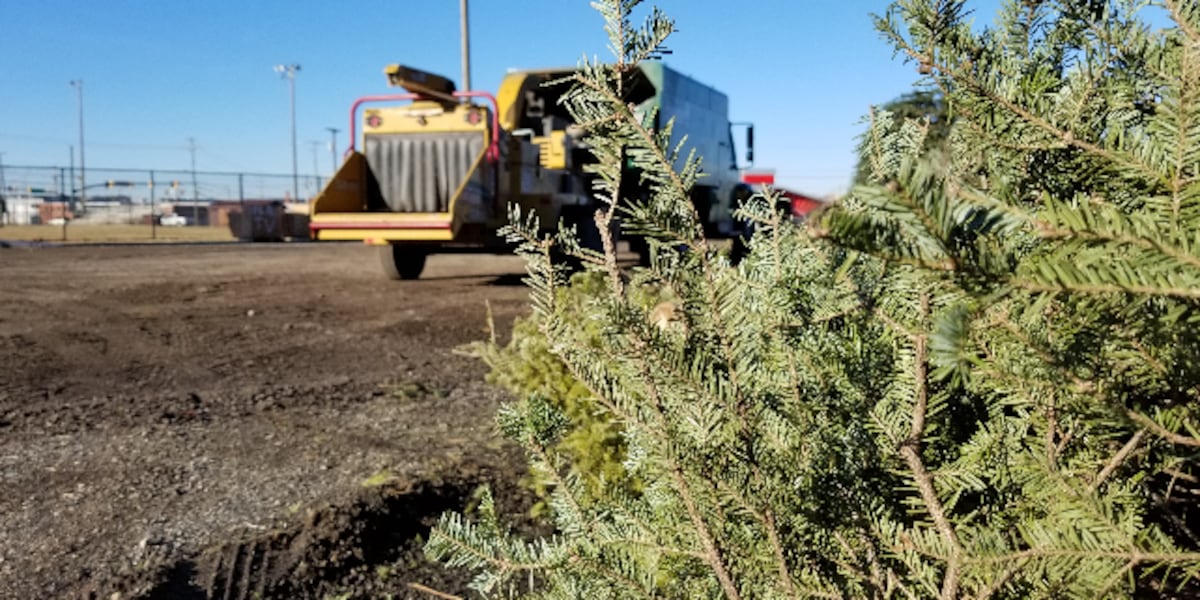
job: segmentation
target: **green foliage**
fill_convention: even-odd
[[[920,90],[905,94],[885,104],[877,110],[873,109],[867,121],[869,134],[874,138],[864,137],[854,180],[856,184],[868,184],[876,173],[887,171],[885,165],[875,164],[874,159],[883,157],[878,153],[869,150],[874,147],[880,147],[885,143],[880,136],[886,136],[891,140],[898,142],[920,139],[922,145],[919,152],[945,152],[948,148],[952,118],[942,94],[927,90]],[[873,125],[875,118],[891,125],[889,132]],[[923,133],[919,137],[907,132],[900,132],[904,128],[919,128]]]
[[[518,398],[546,402],[568,419],[568,423],[560,439],[550,444],[553,450],[563,454],[573,474],[581,478],[586,490],[585,502],[591,502],[615,489],[635,494],[640,486],[622,466],[624,446],[619,425],[594,399],[589,389],[572,374],[569,368],[552,350],[552,342],[541,332],[539,315],[515,318],[510,341],[503,347],[494,341],[472,344],[468,351],[484,360],[491,368],[487,380],[508,390]],[[603,331],[600,321],[586,319],[589,300],[604,292],[605,280],[598,272],[583,272],[572,277],[569,285],[558,289],[556,302],[567,319],[579,319],[582,326],[573,332],[581,336],[572,343],[596,346]],[[662,289],[643,287],[637,299],[640,304],[653,307],[668,298]],[[535,474],[529,485],[543,498],[547,496],[551,482]],[[535,505],[535,514],[540,514],[547,507],[543,502]]]
[[[622,208],[626,227],[651,235],[656,257],[649,268],[622,273],[608,238],[603,253],[582,249],[569,232],[539,239],[537,224],[515,215],[509,234],[527,260],[535,321],[550,350],[622,431],[624,469],[643,484],[642,492],[592,495],[557,443],[572,425],[562,408],[538,395],[501,411],[501,430],[523,444],[549,488],[548,506],[559,533],[536,541],[515,538],[488,509],[476,523],[448,514],[430,536],[430,556],[478,573],[473,586],[486,595],[560,598],[691,597],[1051,598],[1197,597],[1199,571],[1200,413],[1200,133],[1200,10],[1193,2],[1163,1],[1172,26],[1152,31],[1132,0],[1009,1],[993,28],[974,30],[962,0],[899,0],[876,25],[941,95],[954,116],[947,154],[926,148],[928,128],[879,112],[863,140],[878,185],[864,184],[801,229],[781,221],[769,199],[755,198],[742,212],[757,224],[750,257],[735,267],[706,242],[688,198],[699,163],[672,170],[685,145],[622,102],[624,77],[636,62],[655,55],[674,25],[657,11],[633,28],[634,0],[596,2],[613,40],[614,64],[586,63],[567,101],[596,151],[601,233]],[[564,296],[565,272],[550,261],[559,252],[578,256],[604,285],[582,301]],[[652,194],[639,204],[617,196],[627,160],[647,179]],[[676,311],[665,324],[637,296],[647,285],[670,290]]]

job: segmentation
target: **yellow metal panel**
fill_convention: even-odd
[[[448,207],[450,212],[455,216],[454,223],[454,230],[456,234],[467,220],[467,215],[472,207],[460,201],[467,187],[477,176],[481,176],[482,163],[487,151],[488,141],[486,138],[484,145],[474,160],[468,176],[461,181],[456,189]]]
[[[506,76],[503,80],[496,96],[499,113],[498,117],[501,129],[511,132],[515,129],[520,116],[518,112],[524,91],[527,87],[527,81],[531,80],[527,73],[513,73]]]
[[[328,241],[351,241],[368,240],[375,244],[385,241],[415,241],[446,242],[453,241],[453,233],[447,229],[391,229],[387,230],[367,229],[326,229],[317,231],[317,239]]]
[[[550,170],[562,170],[567,168],[566,160],[565,131],[558,130],[552,131],[549,136],[532,138],[532,142],[540,147],[540,163],[543,168]]]
[[[319,194],[309,202],[309,215],[316,215],[320,213],[341,212],[359,213],[365,210],[367,201],[366,172],[367,166],[364,155],[355,151],[345,161],[334,176]]]
[[[405,106],[365,109],[363,113],[363,127],[364,135],[408,133],[434,133],[478,131],[482,133],[488,131],[490,112],[484,107],[466,104],[457,104],[450,109],[436,102],[419,101]]]
[[[309,225],[316,231],[316,240],[361,240],[374,242],[393,241],[453,241],[455,232],[451,229],[452,217],[451,213],[406,213],[370,212],[360,213],[323,214],[313,218]]]
[[[516,129],[524,106],[524,91],[537,88],[544,81],[569,76],[574,73],[576,69],[566,68],[519,71],[507,74],[503,80],[496,95],[497,103],[499,112],[498,117],[501,129],[511,132]]]
[[[336,225],[348,223],[366,223],[401,226],[410,225],[419,226],[423,225],[428,226],[449,224],[453,216],[449,213],[404,213],[382,212],[365,213],[334,214],[328,213],[313,217],[312,223]]]

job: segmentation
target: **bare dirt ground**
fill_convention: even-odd
[[[512,257],[453,255],[431,257],[423,281],[393,282],[382,279],[374,249],[352,244],[17,247],[0,249],[0,598],[294,598],[414,596],[410,582],[461,593],[462,576],[423,562],[420,537],[441,511],[462,508],[480,483],[490,480],[515,498],[523,460],[493,433],[493,413],[504,394],[482,382],[485,366],[452,350],[486,335],[485,300],[504,336],[514,316],[527,311],[521,261]]]

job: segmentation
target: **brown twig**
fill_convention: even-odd
[[[1127,410],[1126,415],[1134,422],[1144,427],[1163,439],[1174,444],[1192,447],[1200,447],[1200,439],[1184,435],[1168,430],[1147,416],[1132,410]]]
[[[726,597],[730,600],[742,600],[726,565],[723,554],[699,509],[690,486],[679,463],[669,459],[668,463],[671,476],[704,551],[705,561],[713,571]],[[663,404],[653,377],[644,359],[639,364],[647,389],[648,398],[658,418],[661,431],[668,431],[666,423],[666,408]],[[644,353],[646,349],[642,347],[636,350]]]
[[[407,587],[416,591],[445,600],[465,600],[460,596],[454,595],[442,592],[419,583],[415,582],[408,582]]]
[[[944,506],[937,494],[932,475],[925,466],[920,452],[922,445],[928,407],[927,335],[922,334],[915,337],[915,400],[910,435],[899,450],[913,476],[925,506],[937,530],[949,546],[950,554],[946,560],[947,564],[941,594],[942,600],[952,600],[958,596],[962,563],[962,548],[954,528],[946,515]],[[930,310],[928,294],[921,294],[921,316],[923,320],[928,318]]]
[[[1096,491],[1110,475],[1118,469],[1136,448],[1140,444],[1146,433],[1146,429],[1141,429],[1136,432],[1110,460],[1098,475],[1091,486],[1091,490]]]

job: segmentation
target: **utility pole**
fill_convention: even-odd
[[[295,90],[295,75],[302,67],[297,64],[281,65],[274,66],[274,70],[289,82],[289,89],[291,124],[292,160],[293,168],[293,201],[298,201],[299,197],[297,145],[296,136]]]
[[[462,73],[463,91],[471,91],[470,68],[469,26],[468,0],[460,0],[461,45],[462,59]]]
[[[197,147],[196,146],[194,137],[188,137],[188,147],[190,152],[192,184],[193,188],[193,202],[198,204],[198,189],[195,156]],[[199,210],[194,207],[194,211]]]
[[[76,88],[78,105],[79,133],[79,148],[80,170],[79,178],[80,200],[79,199],[81,213],[86,207],[86,176],[85,157],[84,134],[83,80],[81,78],[70,82],[72,86]]]
[[[325,128],[330,132],[331,136],[330,146],[331,158],[331,167],[332,165],[331,175],[335,175],[338,170],[337,149],[336,139],[339,129],[331,127]]]

